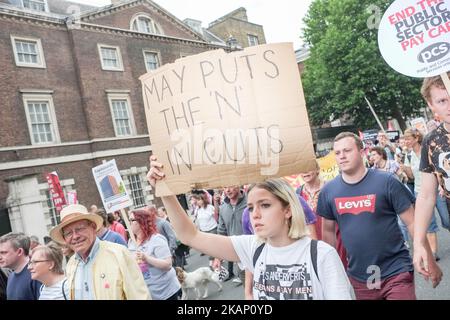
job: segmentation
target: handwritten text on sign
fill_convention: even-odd
[[[192,187],[207,188],[246,183],[281,174],[280,170],[299,172],[299,167],[308,167],[308,160],[314,159],[311,136],[297,67],[291,44],[276,44],[248,48],[243,51],[227,54],[221,50],[208,52],[182,59],[141,77],[149,131],[154,152],[165,165],[169,193],[188,192]]]

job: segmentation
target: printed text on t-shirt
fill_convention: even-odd
[[[355,197],[335,198],[335,202],[337,211],[339,215],[348,214],[358,215],[365,212],[374,213],[375,211],[376,194],[371,194],[373,195],[368,195]]]

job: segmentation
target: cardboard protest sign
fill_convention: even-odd
[[[318,159],[319,166],[320,168],[320,172],[321,178],[325,181],[329,181],[333,179],[337,176],[339,175],[339,169],[338,165],[336,161],[336,157],[333,151],[332,151],[323,157]]]
[[[227,54],[222,50],[211,51],[177,60],[141,77],[146,116],[153,152],[163,164],[167,178],[156,186],[157,196],[185,193],[192,189],[209,189],[233,185],[240,185],[314,169],[314,157],[313,144],[299,74],[291,42],[251,47]]]
[[[321,180],[325,181],[329,181],[333,179],[340,174],[339,169],[337,164],[335,155],[333,151],[331,151],[326,156],[316,159],[319,165],[320,171],[319,175],[320,175]],[[296,189],[305,183],[300,174],[295,174],[284,177],[294,189]]]
[[[66,204],[66,200],[65,197],[58,175],[56,171],[54,171],[47,174],[46,175],[46,179],[49,186],[49,190],[51,198],[57,212],[59,213]]]
[[[425,135],[429,132],[428,131],[425,119],[422,117],[418,118],[416,118],[411,120],[410,122],[411,126],[412,127],[419,130],[423,135]]]
[[[130,206],[133,204],[128,194],[116,164],[115,160],[112,160],[96,167],[92,168],[93,175],[106,212],[111,213]]]
[[[378,42],[380,51],[383,57],[390,66],[397,71],[407,76],[424,78],[439,75],[450,70],[450,2],[447,0],[397,0],[387,9],[381,21],[378,33]]]

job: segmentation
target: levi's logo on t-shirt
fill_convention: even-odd
[[[375,194],[371,195],[367,195],[363,196],[355,197],[335,198],[335,202],[337,211],[339,215],[348,214],[358,215],[364,212],[374,213],[375,209],[376,195]]]

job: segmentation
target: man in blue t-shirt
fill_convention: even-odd
[[[8,278],[7,287],[7,300],[39,300],[41,282],[31,279],[31,274],[27,267],[29,261],[28,254],[29,256],[30,239],[22,233],[8,233],[0,238],[0,267],[4,268],[8,268],[13,270]]]
[[[333,245],[335,235],[334,228],[334,221],[338,223],[344,245],[347,251],[349,260],[348,271],[349,278],[354,288],[357,299],[415,299],[414,277],[412,261],[408,251],[404,244],[403,237],[398,224],[397,215],[402,219],[412,234],[414,218],[414,197],[404,185],[390,173],[367,169],[363,163],[364,151],[362,141],[353,133],[345,132],[338,135],[334,141],[334,150],[341,174],[323,187],[319,197],[317,212],[324,218],[323,225],[323,240]]]
[[[97,237],[101,240],[119,244],[128,247],[127,243],[124,239],[120,234],[109,229],[109,224],[106,211],[103,209],[98,209],[92,213],[96,214],[101,217],[103,221],[103,224],[97,232]]]

